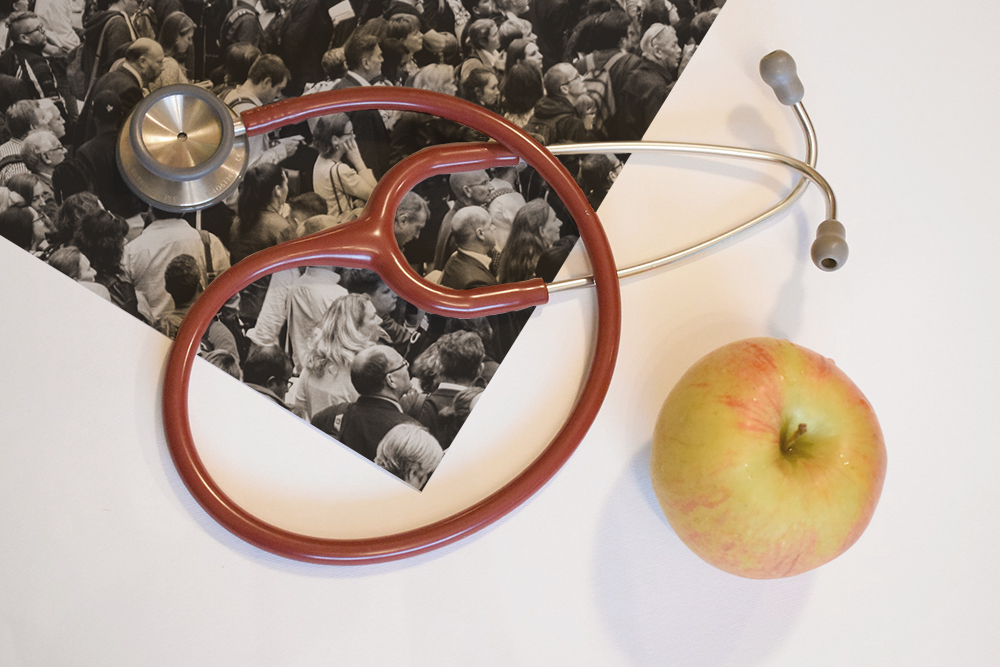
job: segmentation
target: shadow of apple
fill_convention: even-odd
[[[745,665],[757,663],[770,654],[790,632],[808,596],[812,573],[779,580],[749,580],[725,573],[701,561],[676,536],[659,507],[649,479],[650,446],[644,446],[633,459],[610,496],[600,522],[598,548],[595,558],[594,587],[606,628],[634,665],[716,665],[728,662]]]

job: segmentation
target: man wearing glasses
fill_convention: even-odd
[[[47,130],[36,130],[28,135],[24,140],[21,152],[25,165],[31,173],[36,174],[52,188],[52,175],[56,166],[65,160],[67,150],[53,133]]]
[[[36,100],[50,99],[56,104],[62,117],[68,118],[66,105],[60,95],[60,83],[65,84],[65,67],[53,61],[51,56],[56,50],[54,46],[49,45],[44,27],[40,18],[32,12],[13,13],[8,19],[11,47],[0,56],[0,72],[24,81],[33,92]]]
[[[360,396],[355,403],[332,406],[321,411],[313,417],[312,424],[324,432],[337,438],[344,444],[369,460],[374,461],[379,443],[392,428],[400,424],[411,424],[420,425],[418,421],[404,412],[401,402],[412,386],[407,363],[400,354],[391,347],[379,345],[368,348],[358,353],[351,366],[351,381]]]

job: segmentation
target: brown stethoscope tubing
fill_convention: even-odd
[[[190,492],[213,518],[244,541],[281,556],[318,564],[361,564],[395,560],[436,549],[482,529],[524,502],[554,475],[585,436],[601,407],[613,374],[621,332],[621,299],[612,250],[596,215],[571,175],[550,152],[514,124],[473,104],[446,95],[401,88],[359,87],[300,97],[244,112],[241,119],[248,135],[263,133],[322,114],[380,108],[428,113],[461,123],[492,137],[498,144],[457,144],[428,148],[399,163],[379,181],[360,219],[261,251],[243,260],[214,280],[190,309],[177,334],[167,362],[163,391],[164,428],[172,460]],[[363,539],[329,539],[294,533],[268,523],[241,508],[216,484],[198,453],[190,427],[188,404],[189,381],[200,341],[215,315],[231,296],[267,274],[313,264],[374,269],[398,296],[428,312],[453,317],[475,317],[512,311],[548,302],[548,292],[542,280],[461,291],[430,284],[409,268],[393,235],[394,213],[405,193],[430,175],[514,164],[522,158],[552,186],[573,217],[592,263],[597,299],[597,323],[594,349],[583,387],[565,424],[541,454],[513,479],[486,498],[446,518],[405,532]]]

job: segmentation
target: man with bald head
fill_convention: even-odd
[[[405,414],[401,404],[402,398],[410,391],[411,383],[406,360],[392,347],[379,345],[367,348],[357,354],[351,366],[351,382],[360,395],[356,402],[328,407],[315,415],[312,420],[312,424],[326,433],[338,438],[342,443],[368,459],[374,461],[379,443],[392,428],[400,424],[420,424],[417,420]]]
[[[482,170],[454,173],[449,176],[449,186],[455,198],[455,204],[442,220],[438,233],[435,249],[434,264],[435,268],[442,269],[445,263],[455,250],[455,242],[453,236],[453,219],[457,212],[466,207],[479,207],[486,211],[492,198],[494,188],[490,177],[486,171]]]
[[[92,118],[93,102],[100,92],[109,91],[116,95],[120,103],[119,111],[123,121],[148,92],[147,86],[159,76],[162,70],[164,55],[162,47],[154,40],[147,38],[138,38],[126,49],[124,60],[119,68],[111,71],[104,75],[94,84],[82,113],[80,126],[83,132],[77,132],[77,146],[96,135],[97,130]]]
[[[567,63],[558,63],[545,72],[544,81],[546,95],[539,99],[535,106],[533,119],[525,126],[525,130],[537,136],[544,144],[549,145],[568,142],[579,142],[588,141],[589,135],[583,121],[577,113],[575,105],[587,92],[582,76],[575,67]]]
[[[452,220],[452,236],[457,247],[456,252],[445,262],[440,285],[461,290],[498,284],[490,270],[492,260],[490,256],[496,245],[496,234],[494,222],[487,211],[479,207],[467,207],[458,211]]]

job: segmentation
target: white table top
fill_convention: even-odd
[[[623,284],[624,338],[616,379],[592,431],[562,470],[533,498],[489,529],[436,552],[389,564],[342,568],[291,562],[248,546],[219,527],[190,497],[169,460],[160,424],[159,383],[168,346],[163,338],[8,244],[0,245],[0,362],[4,384],[0,421],[0,665],[702,665],[987,664],[996,653],[1000,590],[994,564],[1000,549],[1000,448],[993,424],[1000,399],[1000,361],[996,343],[998,270],[997,125],[985,117],[997,109],[995,33],[1000,7],[984,0],[964,3],[761,0],[730,0],[646,137],[743,145],[799,154],[796,123],[756,75],[758,57],[778,47],[795,55],[820,141],[820,169],[836,190],[851,249],[850,262],[837,274],[820,273],[806,257],[823,204],[814,192],[782,219],[717,253]],[[866,533],[844,556],[813,572],[785,580],[751,582],[716,571],[692,555],[663,520],[648,481],[650,434],[659,406],[678,376],[699,357],[725,342],[756,335],[783,336],[832,358],[864,391],[880,417],[890,458],[882,500]],[[504,431],[503,447],[458,442],[428,489],[417,499],[370,467],[330,451],[329,441],[203,364],[196,370],[194,427],[207,457],[231,490],[292,527],[348,536],[383,531],[448,513],[524,466],[571,398],[594,316],[589,297],[565,296],[538,312],[474,415],[476,435]],[[622,264],[695,240],[765,206],[790,180],[784,173],[734,164],[642,157],[631,160],[600,211]],[[534,393],[522,390],[524,374],[539,374]]]

